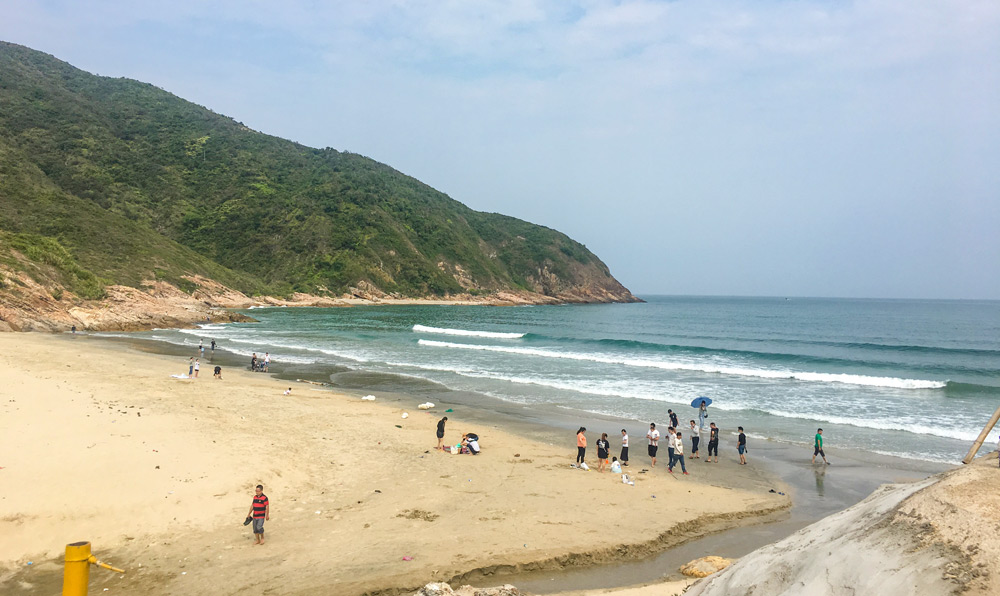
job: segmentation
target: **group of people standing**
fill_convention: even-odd
[[[269,367],[271,360],[270,354],[266,352],[264,356],[259,358],[255,351],[252,355],[250,370],[254,372],[268,372]]]
[[[707,405],[703,400],[699,408],[698,421],[690,420],[687,432],[690,439],[690,449],[691,459],[700,459],[700,446],[702,435],[707,434],[708,441],[706,463],[718,463],[719,429],[715,423],[711,422],[706,429]],[[686,468],[684,434],[679,427],[679,419],[676,413],[670,408],[667,413],[671,424],[667,428],[668,472],[673,473],[675,467],[679,465],[684,476],[689,474]],[[650,423],[649,430],[646,435],[647,443],[647,451],[652,467],[656,467],[659,443],[661,435],[655,423]],[[611,466],[612,472],[618,472],[622,466],[629,466],[629,436],[626,429],[621,429],[622,447],[618,458],[612,458]],[[607,433],[602,433],[601,438],[597,441],[598,471],[603,472],[607,465],[610,448]],[[586,428],[581,426],[577,433],[577,454],[575,466],[586,467],[585,461],[587,444]],[[747,440],[743,427],[738,427],[737,448],[741,465],[746,465]],[[821,453],[821,437],[818,453]]]

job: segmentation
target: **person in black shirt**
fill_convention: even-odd
[[[672,411],[672,409],[668,409],[668,414],[670,421],[670,426],[676,429],[679,427],[678,418],[677,414]]]
[[[712,456],[715,455],[714,463],[718,463],[718,454],[719,430],[714,422],[710,424],[710,435],[708,445],[708,452],[707,461],[712,463]]]
[[[596,442],[599,462],[598,469],[599,472],[603,472],[608,462],[609,452],[609,443],[607,433],[602,433],[601,438]]]
[[[746,449],[746,435],[744,434],[744,430],[742,426],[738,427],[739,432],[738,439],[738,450],[740,457],[740,465],[746,465],[746,459],[745,455]]]
[[[437,424],[437,429],[436,434],[438,442],[437,445],[437,449],[443,449],[443,439],[445,432],[445,424],[448,419],[445,415]]]

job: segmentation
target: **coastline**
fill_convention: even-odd
[[[433,451],[433,427],[444,405],[429,413],[415,410],[416,399],[381,397],[374,403],[306,384],[293,385],[293,396],[281,396],[285,381],[227,366],[220,382],[206,375],[194,381],[169,378],[185,368],[186,360],[127,349],[88,337],[2,334],[0,355],[9,380],[2,390],[4,463],[0,531],[10,538],[0,550],[3,586],[19,586],[25,594],[48,593],[61,581],[60,555],[64,543],[90,539],[99,558],[127,568],[126,575],[92,573],[91,588],[157,594],[238,592],[252,585],[285,594],[305,593],[333,581],[344,594],[392,594],[477,571],[491,577],[503,572],[585,565],[646,557],[671,544],[673,531],[698,536],[711,518],[733,525],[788,508],[789,499],[753,486],[728,488],[714,481],[635,471],[636,487],[624,486],[616,476],[571,469],[571,441],[555,445],[468,417],[469,406],[450,414],[449,441],[470,427],[483,436],[481,457],[453,456]],[[262,481],[273,500],[268,544],[255,550],[242,522],[252,485]],[[246,572],[256,566],[277,567],[276,575],[256,577]]]
[[[407,573],[408,580],[389,573],[384,582],[357,584],[356,593],[402,593],[427,581],[470,581],[480,586],[508,582],[537,594],[571,590],[586,593],[677,578],[675,558],[680,552],[686,561],[709,553],[736,557],[792,533],[811,522],[864,498],[873,487],[884,482],[918,479],[934,470],[880,456],[873,461],[856,460],[849,452],[831,451],[839,461],[828,487],[819,495],[814,480],[801,481],[804,467],[796,458],[809,459],[792,446],[759,442],[746,469],[722,461],[719,468],[691,460],[694,486],[729,492],[736,485],[769,502],[770,506],[731,509],[710,525],[701,502],[713,499],[702,490],[697,506],[685,508],[684,521],[664,523],[676,514],[672,506],[658,513],[644,511],[656,493],[659,498],[691,500],[691,494],[673,498],[670,491],[678,480],[659,470],[639,476],[636,489],[649,487],[650,494],[635,502],[614,502],[623,486],[610,480],[586,488],[579,502],[581,517],[571,516],[558,522],[573,532],[595,533],[600,537],[569,548],[533,550],[492,556],[486,564],[442,565],[438,560],[423,578]],[[355,402],[366,390],[292,384],[296,403],[308,395],[307,406],[343,410],[363,407],[372,416],[398,422],[399,411],[411,412],[410,422],[425,416],[434,421],[447,408],[455,409],[452,420],[485,435],[506,434],[521,458],[495,462],[519,470],[532,469],[520,481],[532,486],[559,477],[558,483],[596,479],[596,472],[583,473],[572,469],[571,429],[582,423],[592,429],[636,427],[636,422],[589,415],[585,420],[575,413],[549,411],[453,392],[430,399],[439,405],[430,415],[414,409],[427,396],[370,390],[379,397],[374,405]],[[44,337],[19,334],[1,336],[24,349],[72,346],[85,357],[111,362],[142,362],[136,374],[143,374],[143,369],[180,372],[185,363],[181,348],[148,341],[81,336]],[[237,369],[242,358],[220,352],[227,392],[230,377],[258,392],[267,387],[268,399],[279,395],[287,376],[321,382],[324,376],[312,366],[280,368],[273,375],[257,375]],[[619,510],[630,505],[636,507],[638,524],[621,533]],[[595,518],[611,520],[610,535],[593,527]],[[771,489],[794,496],[775,506]],[[688,557],[680,543],[691,549],[717,549]],[[633,441],[641,455],[633,463],[648,462],[640,441]],[[484,516],[467,515],[478,533]],[[546,465],[517,466],[527,459],[544,460]],[[22,576],[5,574],[5,581],[27,581]],[[543,506],[536,515],[551,515],[550,506]],[[447,457],[445,461],[465,461],[472,458]],[[193,383],[213,383],[210,377]],[[643,468],[634,465],[629,469],[636,473]],[[157,353],[147,359],[145,351]],[[652,527],[656,538],[648,539]]]

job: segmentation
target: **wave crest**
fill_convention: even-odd
[[[488,338],[499,339],[518,339],[524,337],[525,333],[507,332],[495,332],[431,327],[418,324],[413,326],[412,330],[415,332],[441,334],[459,336]]]
[[[508,353],[532,356],[595,362],[628,366],[709,373],[760,378],[798,380],[812,382],[829,382],[880,387],[907,389],[940,389],[946,386],[946,382],[888,377],[879,377],[838,373],[825,373],[756,369],[642,359],[625,357],[605,356],[567,352],[556,352],[543,349],[456,343],[420,339],[417,344],[427,346]]]

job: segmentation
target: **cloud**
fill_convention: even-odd
[[[751,1],[549,0],[489,1],[255,2],[179,0],[163,5],[126,2],[12,2],[5,3],[0,37],[47,51],[91,71],[146,80],[266,131],[313,145],[360,151],[420,178],[478,209],[504,212],[566,231],[597,251],[626,283],[644,291],[810,294],[841,284],[854,295],[928,295],[928,286],[904,281],[930,275],[968,294],[1000,297],[1000,259],[964,261],[954,255],[999,254],[1000,158],[1000,2],[972,0]],[[877,253],[894,257],[872,260],[874,271],[850,280],[850,259]],[[833,282],[806,273],[808,261],[838,262]],[[900,255],[934,253],[955,256],[952,261],[924,258],[928,271]],[[678,246],[702,246],[707,238],[711,249],[691,255]],[[894,264],[907,273],[885,274]]]

